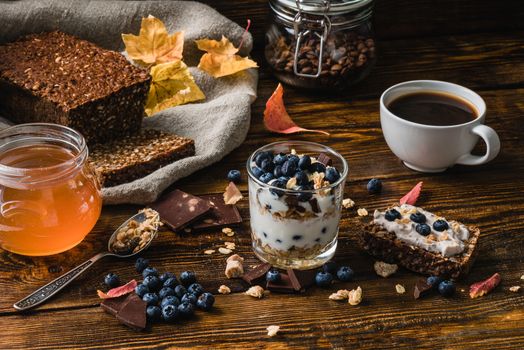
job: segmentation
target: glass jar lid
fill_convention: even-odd
[[[318,15],[339,15],[358,10],[371,5],[375,0],[271,0],[270,2],[276,5],[282,6],[297,11],[300,9],[303,13]]]

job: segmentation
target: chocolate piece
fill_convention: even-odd
[[[315,278],[317,271],[315,270],[299,270],[287,269],[287,273],[289,277],[295,291],[304,291],[315,283]]]
[[[320,210],[317,199],[315,198],[313,198],[309,200],[309,202],[311,206],[313,212],[315,213],[319,213],[320,211]]]
[[[89,163],[95,171],[103,188],[130,182],[143,177],[159,169],[180,159],[195,155],[195,148],[193,140],[173,134],[165,133],[161,131],[152,129],[143,129],[138,134],[122,138],[117,138],[107,143],[97,145],[90,149]]]
[[[264,263],[259,265],[245,273],[242,277],[242,279],[251,285],[262,284],[265,280],[266,273],[271,269],[271,265],[268,263]]]
[[[286,274],[281,272],[280,277],[281,275],[281,280],[277,283],[268,281],[266,285],[266,289],[271,290],[269,291],[280,293],[294,293],[295,289],[292,283],[290,277]]]
[[[220,228],[229,225],[237,224],[242,222],[242,219],[236,205],[225,205],[222,194],[217,194],[215,195],[205,195],[200,197],[200,198],[208,201],[211,206],[210,211],[191,226],[193,230],[202,230],[210,228]]]
[[[211,207],[207,201],[186,193],[179,190],[175,190],[163,196],[156,202],[151,205],[151,208],[157,211],[160,215],[161,220],[170,227],[173,231],[177,231],[183,228],[209,211]]]
[[[116,315],[117,319],[122,323],[131,328],[139,331],[145,329],[146,325],[146,311],[147,303],[142,300],[135,294],[130,294],[126,301]]]
[[[102,309],[108,313],[114,316],[115,316],[122,307],[123,305],[127,303],[127,299],[128,295],[127,295],[115,298],[104,299],[100,305]]]
[[[432,286],[426,283],[426,280],[421,279],[416,282],[414,289],[414,299],[418,299],[430,293],[432,289]]]
[[[17,123],[39,122],[54,123],[68,126],[80,132],[90,144],[108,141],[137,132],[140,128],[151,79],[147,71],[134,66],[120,53],[104,49],[92,43],[62,32],[55,31],[26,36],[15,42],[0,46],[0,108],[2,115]]]
[[[320,153],[318,157],[317,156],[317,161],[323,164],[327,167],[332,165],[332,161],[331,158],[324,153]]]

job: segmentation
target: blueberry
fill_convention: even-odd
[[[295,177],[298,185],[305,186],[303,185],[308,185],[309,181],[309,179],[305,172],[299,171],[297,173],[296,171]]]
[[[400,212],[395,209],[390,209],[385,212],[385,216],[386,220],[390,221],[394,221],[397,219],[401,219],[401,215]]]
[[[105,276],[104,281],[104,283],[110,288],[114,288],[119,286],[120,285],[120,281],[119,276],[113,273],[109,273]]]
[[[169,295],[161,300],[160,305],[161,308],[163,308],[167,305],[172,305],[177,306],[180,304],[180,300],[175,296]]]
[[[290,154],[288,157],[288,161],[291,161],[289,162],[294,163],[295,167],[298,167],[298,164],[300,159],[297,155],[293,154]]]
[[[237,183],[237,184],[241,182],[241,174],[239,170],[232,169],[234,170],[230,170],[227,175],[227,179],[232,182]]]
[[[153,276],[157,276],[158,278],[158,272],[155,268],[151,267],[147,267],[142,271],[142,275],[145,279],[148,276],[152,275]]]
[[[449,227],[448,223],[444,220],[438,219],[440,220],[436,220],[433,224],[433,228],[437,231],[441,232],[447,230]]]
[[[262,152],[258,153],[255,157],[255,162],[258,167],[261,167],[264,160],[268,160],[272,161],[273,157],[273,156],[272,152],[268,151],[264,152]]]
[[[140,257],[136,260],[135,264],[135,268],[138,273],[142,273],[143,272],[145,268],[147,268],[149,264],[149,260],[141,257]]]
[[[429,225],[425,224],[417,224],[415,228],[418,233],[423,236],[427,236],[431,233],[431,229]]]
[[[281,281],[281,275],[279,271],[275,269],[270,269],[266,274],[266,281],[270,282],[277,283]]]
[[[148,307],[149,306],[157,305],[159,301],[159,298],[157,294],[155,293],[153,293],[149,292],[151,293],[146,293],[142,298],[143,301],[147,303]]]
[[[440,282],[438,286],[438,290],[441,295],[445,297],[449,297],[453,295],[455,292],[456,288],[453,282],[448,280],[443,280],[445,281]]]
[[[135,292],[138,296],[142,298],[145,294],[149,292],[149,288],[146,285],[142,284],[138,284],[135,288]]]
[[[150,305],[152,306],[148,306],[146,310],[147,319],[151,322],[157,321],[161,319],[162,317],[162,311],[159,306]]]
[[[185,271],[180,274],[180,278],[179,279],[181,284],[186,287],[196,282],[196,276],[194,272],[189,271]]]
[[[195,294],[197,297],[204,293],[204,288],[198,283],[192,283],[187,289],[188,293]]]
[[[278,178],[282,176],[282,166],[280,165],[276,165],[273,171],[273,173],[274,177],[278,179]]]
[[[414,222],[417,223],[422,224],[426,222],[426,217],[424,214],[417,211],[417,212],[414,213],[410,215],[410,219]]]
[[[174,274],[170,272],[166,272],[162,274],[159,278],[163,284],[164,282],[165,284],[165,281],[171,278],[176,278]]]
[[[178,306],[178,310],[181,316],[186,317],[191,317],[194,313],[194,305],[188,302],[183,302]]]
[[[336,273],[338,269],[338,265],[333,261],[328,261],[330,262],[326,262],[322,267],[322,271],[327,272],[331,274],[336,274]]]
[[[316,274],[315,279],[316,285],[320,287],[326,287],[330,286],[333,280],[333,276],[332,274],[328,272],[321,271]]]
[[[163,298],[160,304],[161,309],[167,305],[171,305],[178,306],[180,303],[180,301],[176,296],[170,295],[164,298]]]
[[[288,181],[289,181],[290,177],[286,176],[279,176],[277,180],[284,182],[286,185]]]
[[[380,179],[373,178],[368,182],[367,187],[367,189],[370,194],[376,194],[381,192],[382,188],[382,183]]]
[[[215,300],[214,296],[210,293],[206,292],[201,295],[198,299],[196,305],[197,307],[206,311],[209,311],[212,307],[215,301]]]
[[[344,266],[343,266],[338,269],[337,274],[336,272],[337,277],[340,281],[347,282],[352,280],[354,276],[354,272],[353,271],[350,267]]]
[[[147,286],[150,291],[157,291],[161,288],[162,284],[160,280],[157,276],[151,275],[145,277],[142,283]]]
[[[256,166],[252,168],[253,175],[258,179],[264,174],[263,170],[262,170]]]
[[[261,169],[265,172],[271,172],[273,171],[275,166],[273,162],[269,159],[264,159],[261,164]]]
[[[178,307],[170,304],[165,306],[162,309],[162,318],[167,322],[174,322],[179,314]]]
[[[299,159],[298,166],[300,169],[305,170],[309,169],[309,168],[311,165],[311,159],[309,156],[305,155]]]
[[[297,198],[299,202],[305,202],[309,201],[312,197],[313,194],[309,192],[302,192],[298,194]],[[298,186],[300,187],[296,190],[303,190],[305,186]]]
[[[174,288],[180,284],[176,278],[177,277],[171,277],[164,281],[163,286],[175,289]]]
[[[261,176],[260,176],[259,180],[265,183],[267,183],[273,179],[274,179],[274,177],[273,173],[269,172],[265,173]]]
[[[174,290],[172,288],[168,287],[162,287],[158,293],[160,299],[163,299],[168,296],[174,296],[175,294]]]
[[[431,276],[427,278],[426,283],[431,286],[436,290],[437,290],[440,283],[441,281],[442,283],[442,278],[441,278],[437,276]]]
[[[275,165],[281,165],[288,159],[287,155],[283,153],[279,153],[274,157],[273,161]]]
[[[175,294],[178,298],[182,298],[183,295],[188,292],[187,291],[186,288],[182,285],[177,285],[174,290],[175,290]]]
[[[285,182],[278,180],[276,180],[271,183],[272,186],[280,188],[286,188],[286,183],[283,183]],[[271,189],[270,192],[275,195],[279,197],[281,197],[284,193],[284,191],[273,189]]]
[[[185,303],[195,304],[197,300],[197,296],[194,294],[190,293],[186,293],[182,296],[181,301],[182,303],[187,302]]]
[[[330,167],[326,169],[325,174],[325,180],[329,181],[330,183],[334,183],[338,180],[340,179],[340,175],[337,169],[333,167]]]
[[[291,177],[294,175],[296,171],[296,167],[297,167],[294,162],[292,162],[289,158],[282,166],[282,173],[284,176],[288,176]]]
[[[322,163],[318,162],[315,162],[311,164],[310,168],[309,168],[311,173],[318,172],[318,173],[322,173],[326,171],[326,167]]]

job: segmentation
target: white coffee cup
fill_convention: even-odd
[[[471,165],[478,165],[486,163],[495,158],[500,150],[500,141],[496,132],[484,124],[486,112],[486,104],[480,96],[471,90],[462,86],[447,82],[430,80],[417,80],[400,83],[389,88],[380,96],[380,117],[382,130],[388,146],[397,157],[401,159],[406,166],[414,170],[422,172],[441,172],[456,164]],[[418,92],[442,92],[460,97],[470,102],[477,109],[477,118],[462,124],[443,126],[435,126],[415,123],[401,118],[393,114],[387,107],[392,101],[404,95]],[[487,147],[486,154],[482,156],[471,155],[471,151],[479,140],[479,136],[483,139]]]

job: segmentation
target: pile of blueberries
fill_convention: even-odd
[[[336,277],[339,281],[344,282],[348,282],[352,280],[354,276],[354,272],[350,267],[346,266],[339,266],[333,261],[329,261],[323,265],[321,271],[317,272],[315,276],[315,284],[320,287],[329,287],[332,283]],[[280,282],[281,278],[280,272],[276,269],[272,269],[267,272],[266,277],[266,281],[276,283]]]
[[[264,151],[258,153],[254,158],[255,165],[251,169],[254,176],[262,182],[280,188],[285,189],[288,181],[292,177],[296,178],[297,188],[294,190],[310,190],[314,189],[314,185],[313,181],[309,181],[308,175],[316,172],[325,174],[324,180],[333,183],[340,179],[340,173],[336,168],[331,166],[326,166],[320,162],[312,162],[311,157],[307,155],[298,156],[294,154],[274,153],[270,151]],[[284,192],[276,190],[272,192],[280,197]],[[304,202],[311,198],[302,198]]]
[[[417,211],[417,212],[411,214],[409,219],[416,223],[415,229],[420,235],[424,236],[428,236],[431,232],[431,227],[426,223],[427,219],[423,213]],[[449,224],[445,220],[439,219],[433,222],[433,230],[440,232],[447,230],[449,228]],[[385,219],[389,221],[394,221],[397,219],[401,219],[401,214],[395,209],[391,209],[386,211],[385,215]]]
[[[135,264],[136,271],[142,274],[143,280],[135,289],[135,293],[147,303],[147,308],[146,310],[148,321],[153,322],[163,320],[167,322],[173,322],[178,319],[189,318],[195,313],[195,307],[206,311],[211,310],[215,301],[213,294],[206,292],[202,286],[197,281],[196,276],[193,272],[187,271],[182,272],[178,279],[172,272],[166,272],[160,275],[155,267],[150,267],[148,259],[138,258]],[[120,282],[117,275],[110,273],[105,278],[105,282],[111,289],[120,284]]]

